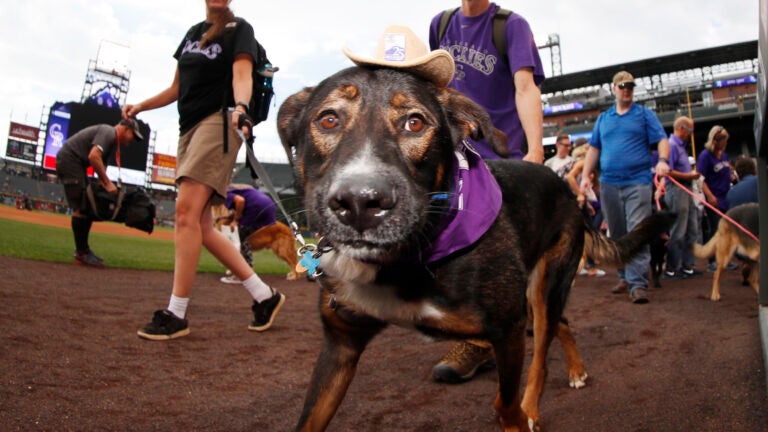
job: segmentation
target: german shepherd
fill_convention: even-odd
[[[494,406],[504,431],[539,429],[538,405],[544,382],[546,354],[554,336],[572,336],[566,320],[560,319],[584,249],[607,265],[620,265],[670,225],[667,217],[654,215],[617,242],[592,229],[586,222],[569,187],[546,166],[520,161],[489,161],[487,165],[500,189],[499,212],[491,215],[487,230],[477,241],[430,262],[427,256],[441,239],[442,228],[458,213],[454,211],[459,195],[470,208],[472,199],[485,203],[483,195],[464,195],[465,182],[454,175],[474,155],[465,138],[486,139],[500,155],[507,155],[505,134],[493,128],[489,115],[465,95],[396,69],[353,67],[334,74],[317,85],[290,96],[278,110],[278,131],[294,172],[297,190],[303,195],[308,216],[323,239],[319,261],[320,311],[325,335],[296,431],[324,431],[344,398],[361,355],[371,339],[391,322],[437,338],[484,339],[493,344],[499,384]],[[519,395],[525,352],[526,309],[529,301],[533,312],[534,354],[522,403]],[[473,169],[482,171],[486,167],[482,160]]]
[[[720,292],[720,277],[723,270],[730,262],[734,255],[743,262],[742,273],[743,285],[751,285],[757,294],[759,290],[758,276],[759,250],[759,244],[750,236],[724,218],[720,219],[715,235],[704,245],[694,244],[694,255],[700,258],[708,258],[715,256],[717,267],[713,277],[713,284],[710,299],[714,301],[719,301],[721,297]],[[735,207],[727,211],[726,215],[755,235],[759,237],[759,205],[755,203],[747,203]]]
[[[252,233],[246,240],[250,245],[252,251],[255,252],[264,249],[268,249],[275,253],[276,256],[282,260],[288,265],[289,269],[286,279],[291,281],[298,280],[300,276],[296,269],[298,261],[298,256],[296,252],[296,240],[290,228],[285,224],[277,220],[274,224],[265,226]],[[211,206],[212,215],[216,229],[221,229],[222,225],[231,223],[234,214],[223,205]]]

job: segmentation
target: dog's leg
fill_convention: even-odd
[[[330,295],[324,290],[321,295],[324,336],[321,352],[316,362],[299,421],[295,430],[303,432],[317,432],[325,430],[340,405],[355,374],[359,358],[370,340],[387,325],[383,322],[370,318],[361,317],[341,306],[336,309],[329,307]]]
[[[565,352],[568,366],[569,380],[569,386],[576,389],[586,386],[586,380],[588,376],[583,360],[578,351],[575,340],[566,319],[562,318],[559,324],[556,337],[560,342]]]
[[[713,283],[711,297],[710,297],[712,301],[719,301],[721,297],[720,292],[720,277],[723,271],[730,261],[737,246],[731,240],[732,237],[730,233],[724,232],[724,235],[720,235],[715,254],[717,267],[713,277]]]
[[[548,318],[546,300],[544,296],[546,280],[544,276],[547,270],[547,262],[542,258],[529,276],[529,282],[527,294],[528,300],[533,316],[533,358],[529,367],[526,387],[521,406],[528,419],[529,427],[533,430],[539,430],[539,415],[538,404],[543,388],[546,372],[546,356],[553,337],[554,329],[547,323]]]
[[[528,420],[525,412],[521,409],[519,389],[525,354],[525,338],[524,334],[526,318],[522,315],[512,327],[507,341],[494,341],[494,350],[496,358],[499,383],[496,398],[494,402],[494,407],[498,415],[503,431],[508,432],[528,432],[533,430],[533,426]]]

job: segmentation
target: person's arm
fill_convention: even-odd
[[[246,53],[241,53],[236,56],[232,66],[233,79],[232,83],[234,99],[235,103],[241,102],[248,104],[251,99],[253,83],[252,79],[253,63],[252,57]],[[237,129],[240,113],[245,113],[245,108],[235,105],[235,112],[232,116],[232,128]],[[249,133],[248,128],[243,127],[242,131],[247,134]]]
[[[117,188],[108,177],[106,172],[106,168],[102,160],[102,151],[97,145],[93,145],[88,156],[90,166],[92,166],[100,181],[108,193],[113,194],[117,194]]]
[[[140,112],[154,109],[166,106],[178,100],[179,94],[179,71],[177,66],[173,81],[170,86],[157,94],[135,105],[129,104],[125,105],[122,109],[122,115],[123,119],[127,120],[139,114]]]
[[[663,177],[667,176],[670,170],[669,165],[670,147],[669,142],[667,138],[662,138],[659,142],[657,147],[659,156],[657,166],[656,164],[655,172],[659,177]]]
[[[702,182],[702,191],[708,203],[716,207],[717,207],[717,198],[711,191],[708,186],[706,182]]]
[[[698,179],[700,175],[697,171],[685,172],[669,169],[668,176],[677,180],[682,181],[690,181]]]
[[[235,195],[233,198],[234,211],[233,220],[231,221],[231,225],[235,225],[239,224],[240,219],[242,218],[245,207],[246,199],[240,195]]]
[[[582,194],[587,195],[592,187],[592,182],[591,175],[595,165],[598,159],[599,159],[600,151],[597,147],[590,146],[585,156],[582,170],[581,191]]]
[[[582,206],[585,200],[585,195],[581,193],[580,187],[577,181],[578,176],[582,173],[584,164],[584,158],[576,162],[566,177],[566,181],[567,181],[572,191],[577,197],[580,206]]]
[[[523,68],[516,71],[514,75],[514,79],[516,90],[515,101],[519,117],[525,134],[528,147],[528,151],[523,160],[538,163],[543,163],[544,159],[543,140],[543,114],[540,89],[535,83],[532,68]]]

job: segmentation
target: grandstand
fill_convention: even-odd
[[[756,155],[755,137],[753,128],[757,91],[758,61],[758,42],[755,40],[614,65],[547,78],[542,85],[545,133],[545,157],[554,155],[554,139],[558,134],[567,133],[573,137],[589,136],[599,113],[612,105],[611,80],[616,71],[627,70],[634,75],[638,84],[636,91],[636,101],[654,110],[664,126],[670,132],[672,123],[677,116],[690,114],[696,122],[695,144],[697,153],[702,149],[709,129],[714,124],[724,125],[732,133],[728,153]],[[32,162],[7,156],[0,171],[3,202],[13,202],[25,192],[39,208],[67,211],[57,204],[64,202],[62,188],[56,183],[55,174],[43,169],[39,160]],[[285,164],[264,163],[263,164],[289,212],[293,215],[303,215],[300,202],[293,187],[290,167]],[[149,174],[144,186],[151,191],[156,203],[159,223],[172,225],[174,216],[175,190],[166,190],[170,186],[153,183]],[[244,164],[237,164],[232,182],[254,184],[249,172]],[[149,154],[146,159],[151,162],[153,155]],[[151,154],[154,147],[150,144],[148,149]]]

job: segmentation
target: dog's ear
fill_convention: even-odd
[[[445,89],[437,96],[446,113],[456,147],[467,137],[477,140],[484,139],[498,155],[505,158],[509,156],[509,151],[506,134],[494,127],[488,114],[484,109],[462,93],[452,89]]]
[[[284,149],[291,165],[295,165],[296,148],[298,141],[299,122],[305,107],[315,87],[305,87],[304,89],[288,97],[280,106],[277,117],[277,127],[279,136]]]

